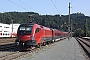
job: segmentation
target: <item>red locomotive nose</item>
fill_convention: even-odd
[[[23,42],[27,42],[26,41],[30,40],[30,39],[32,32],[32,26],[29,24],[30,25],[26,24],[21,24],[18,29],[17,35],[19,35],[17,37],[19,38],[17,39]]]
[[[31,35],[21,35],[17,38],[23,42],[30,40]]]

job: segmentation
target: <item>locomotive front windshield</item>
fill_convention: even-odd
[[[31,34],[32,30],[32,26],[20,26],[19,29],[19,34]]]

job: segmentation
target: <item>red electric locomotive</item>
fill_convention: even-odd
[[[16,44],[17,42],[19,45],[23,45],[28,46],[26,45],[31,46],[41,46],[39,45],[44,44],[48,42],[53,42],[56,40],[54,39],[61,38],[62,37],[62,33],[64,32],[61,32],[55,29],[51,29],[37,24],[33,23],[28,23],[24,24],[21,24],[18,29],[17,34]]]
[[[53,33],[52,32],[53,30],[49,28],[43,26],[33,23],[27,23],[25,24],[21,24],[18,29],[17,33],[17,37],[16,42],[20,44],[21,45],[27,45],[34,46],[39,45],[45,42],[52,41],[53,39],[52,40]]]

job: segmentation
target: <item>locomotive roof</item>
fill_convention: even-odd
[[[23,23],[20,25],[30,25],[31,24],[32,25],[36,23]]]

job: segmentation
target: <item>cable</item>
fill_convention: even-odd
[[[61,15],[59,11],[53,1],[51,0],[52,3],[56,9],[59,14]]]
[[[25,8],[15,3],[10,0],[7,0],[14,4],[18,6],[27,11],[30,11]]]
[[[22,5],[25,5],[33,10],[35,10],[31,8],[31,7],[20,0],[18,0],[22,3],[24,4]]]

